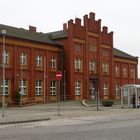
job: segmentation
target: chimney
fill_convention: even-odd
[[[108,27],[104,26],[103,25],[103,29],[102,27],[104,33],[108,33]]]
[[[81,19],[77,18],[75,20],[75,24],[82,26],[81,25]]]
[[[91,12],[89,14],[89,18],[93,20],[95,20],[95,13]]]
[[[64,23],[63,26],[63,30],[67,30],[67,23]]]
[[[36,27],[32,26],[29,25],[29,31],[34,32],[36,32]]]

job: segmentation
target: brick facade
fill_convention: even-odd
[[[66,92],[70,97],[68,98],[77,99],[90,98],[90,87],[92,84],[95,90],[95,91],[99,91],[100,95],[100,98],[106,98],[104,99],[113,98],[117,98],[118,100],[120,94],[120,90],[118,95],[115,95],[115,81],[118,81],[119,89],[123,84],[134,83],[133,77],[129,78],[130,72],[130,67],[133,66],[135,70],[135,83],[137,83],[137,72],[138,58],[134,57],[125,57],[128,55],[124,54],[122,55],[124,56],[114,55],[113,34],[113,32],[108,32],[108,27],[103,26],[101,29],[101,20],[95,20],[95,14],[91,12],[88,17],[86,14],[83,18],[83,25],[81,25],[81,19],[77,18],[76,18],[74,22],[72,19],[67,22],[69,23],[64,23],[63,26],[63,31],[58,31],[58,35],[54,34],[55,33],[50,33],[53,37],[53,39],[59,41],[64,46],[65,58],[65,67],[64,67],[67,73],[67,84],[66,82],[67,88],[66,86],[67,92]],[[119,70],[121,75],[122,73],[122,67],[127,64],[127,77],[125,77],[125,78],[121,76],[117,77],[115,75],[115,66],[117,62],[119,65]],[[75,93],[75,81],[80,81],[82,82],[81,89],[81,95],[76,96]],[[80,70],[76,70],[74,66],[74,61],[77,57],[78,58],[82,61],[82,67]],[[91,72],[89,69],[89,63],[91,60],[95,61],[96,65],[96,70]],[[108,88],[108,93],[106,96],[104,93],[104,85],[106,81]],[[108,65],[108,69],[107,72],[102,70],[104,65]],[[90,50],[90,48],[92,44],[96,47],[95,50]],[[61,36],[65,33],[63,32],[67,32],[67,35]]]
[[[41,43],[37,42],[14,38],[7,35],[6,38],[6,50],[8,53],[8,64],[6,64],[6,75],[5,73],[6,79],[10,80],[9,81],[9,95],[5,95],[6,101],[12,104],[17,101],[16,100],[16,96],[19,85],[19,81],[21,80],[21,74],[23,80],[24,78],[27,82],[26,95],[23,96],[23,103],[34,102],[44,102],[55,100],[56,102],[57,98],[57,94],[54,96],[50,96],[50,81],[53,80],[57,82],[55,78],[55,74],[60,68],[61,65],[62,49],[60,45],[54,45],[45,43]],[[36,80],[41,80],[42,82],[42,91],[41,95],[36,96],[36,87]],[[25,53],[27,57],[27,62],[25,66],[21,66],[20,63],[20,55],[21,53]],[[36,67],[36,57],[40,55],[42,59],[42,63],[40,67]],[[56,58],[56,68],[50,68],[51,59],[52,57]],[[2,59],[2,47],[3,47],[2,42],[2,37],[1,35],[0,42],[0,55]],[[2,66],[0,69],[0,81],[2,81]],[[44,93],[44,82],[46,81],[45,86],[46,84],[45,91],[45,96]],[[0,60],[0,64],[2,64],[2,60],[1,58]],[[0,96],[0,100],[2,101],[2,96]],[[46,75],[46,76],[44,80],[44,75]],[[2,95],[2,91],[1,89],[1,93]],[[8,28],[7,31],[8,33]]]
[[[36,32],[36,27],[29,26],[29,31],[3,25],[0,26],[0,29],[6,28],[7,32],[6,37],[6,50],[8,53],[8,62],[6,66],[6,77],[9,81],[9,95],[6,96],[6,101],[12,104],[15,100],[17,90],[21,77],[27,81],[27,94],[23,96],[23,102],[48,102],[57,100],[57,90],[56,71],[61,70],[63,71],[63,78],[61,81],[61,98],[74,99],[86,99],[90,98],[91,93],[91,89],[94,89],[94,92],[98,92],[102,99],[114,98],[119,99],[120,97],[120,87],[124,84],[133,83],[137,83],[138,71],[138,58],[132,56],[114,48],[113,41],[113,32],[108,32],[108,27],[103,26],[101,29],[101,19],[97,20],[95,18],[95,13],[91,13],[83,17],[83,26],[81,23],[81,19],[77,18],[73,21],[72,19],[68,21],[68,23],[63,24],[63,30],[58,31],[46,34]],[[20,57],[21,53],[26,54],[27,58],[27,63],[23,66],[20,65]],[[36,81],[41,79],[41,95],[36,95]],[[3,36],[1,33],[0,38],[0,54],[1,58],[2,58]],[[36,58],[40,56],[42,60],[40,68],[36,66]],[[51,67],[51,61],[56,61],[56,67]],[[51,85],[55,84],[51,81],[56,81],[55,85],[55,89],[51,89]],[[2,68],[0,68],[0,80],[2,80]],[[55,90],[56,94],[51,96],[50,92]],[[2,64],[2,59],[0,60],[0,64]],[[0,96],[0,100],[2,100],[2,96]]]

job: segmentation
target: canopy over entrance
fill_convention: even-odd
[[[123,85],[121,89],[121,105],[122,109],[126,104],[128,107],[132,107],[132,106],[137,108],[140,104],[140,85],[132,84],[126,84],[128,85]]]

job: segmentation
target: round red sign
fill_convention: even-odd
[[[60,71],[56,72],[56,78],[57,80],[61,80],[62,78],[62,73],[63,72]]]

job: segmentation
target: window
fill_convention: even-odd
[[[96,71],[96,64],[95,60],[93,61],[89,61],[89,70],[92,71]]]
[[[108,95],[108,83],[106,82],[104,82],[104,86],[103,91],[104,89],[104,95]]]
[[[20,64],[22,65],[26,65],[27,63],[27,55],[25,53],[21,53],[20,58]]]
[[[89,44],[89,51],[94,52],[96,52],[96,44],[92,42]]]
[[[115,94],[118,95],[119,95],[119,83],[116,82],[115,87]]]
[[[56,58],[55,57],[51,57],[51,68],[56,68]]]
[[[9,80],[5,79],[5,95],[9,95]],[[3,80],[1,80],[1,93],[3,96]]]
[[[41,95],[42,93],[42,81],[40,80],[36,80],[36,95]]]
[[[51,81],[50,84],[50,95],[56,95],[56,81]]]
[[[80,51],[81,49],[81,44],[75,44],[75,49],[76,51]]]
[[[127,77],[127,68],[125,66],[123,69],[123,76],[126,77]]]
[[[131,78],[134,78],[135,76],[135,68],[131,68],[130,71]]]
[[[27,90],[26,92],[27,88],[27,81],[23,79],[21,80],[20,81],[20,87],[19,85],[20,89],[20,93],[23,95],[26,95]]]
[[[75,84],[75,95],[81,95],[81,82],[80,81],[76,81]]]
[[[109,55],[109,50],[105,49],[103,49],[103,55],[104,57],[108,57]]]
[[[42,56],[39,56],[39,54],[36,58],[36,66],[38,67],[42,66]]]
[[[81,70],[82,68],[82,61],[79,59],[75,59],[75,69],[77,69]]]
[[[118,76],[119,74],[119,68],[116,64],[115,71],[115,75]]]
[[[104,63],[102,66],[103,71],[104,73],[108,73],[109,71],[109,67],[108,63]]]

